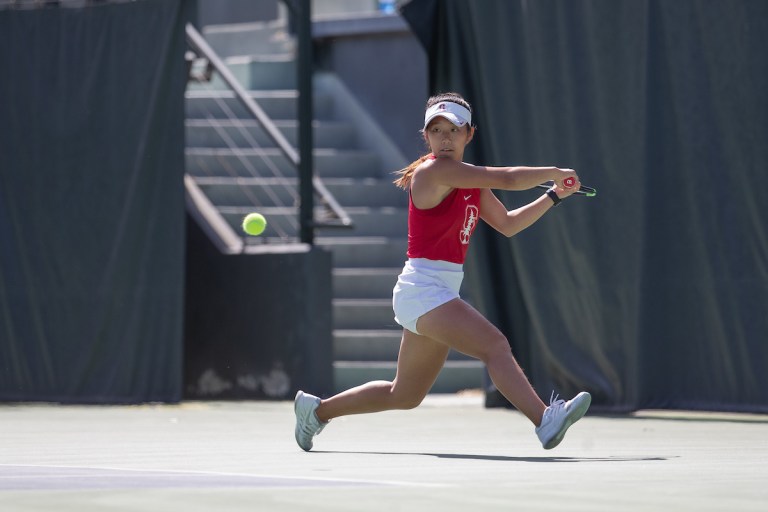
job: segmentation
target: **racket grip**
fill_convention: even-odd
[[[571,177],[567,177],[563,182],[563,183],[566,188],[570,188],[574,186],[576,182],[575,178]]]
[[[576,194],[589,196],[591,197],[596,195],[596,189],[587,186],[581,185],[576,193]],[[554,183],[550,181],[536,186],[538,188],[546,190],[551,187]]]

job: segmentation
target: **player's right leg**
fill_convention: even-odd
[[[417,325],[419,332],[434,339],[439,340],[459,351],[482,360],[485,364],[491,378],[497,388],[504,396],[533,422],[536,427],[536,433],[545,449],[552,449],[560,443],[569,427],[586,413],[591,401],[589,393],[580,393],[570,401],[551,399],[549,406],[545,406],[534,390],[513,356],[507,340],[500,331],[471,306],[460,299],[455,299],[431,311],[420,318]]]
[[[423,334],[444,343],[460,352],[479,359],[485,364],[491,379],[497,388],[512,404],[532,421],[536,427],[540,425],[546,406],[535,392],[513,355],[506,337],[480,313],[461,299],[455,299],[421,316],[416,327]]]

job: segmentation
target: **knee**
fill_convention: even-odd
[[[426,393],[418,393],[411,391],[406,391],[398,388],[397,384],[394,383],[390,394],[390,398],[394,409],[410,410],[419,406],[422,402],[426,395]]]
[[[417,396],[415,397],[407,397],[401,400],[399,408],[401,409],[408,410],[417,408],[422,402],[425,396]]]
[[[511,356],[511,348],[507,339],[500,332],[499,335],[489,340],[482,351],[479,358],[487,365],[489,362],[498,358]]]

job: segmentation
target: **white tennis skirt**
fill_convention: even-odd
[[[395,321],[403,327],[417,334],[416,323],[420,316],[458,297],[464,274],[463,265],[444,261],[438,261],[420,258],[410,258],[405,264],[403,269],[393,290],[393,308],[395,315]]]

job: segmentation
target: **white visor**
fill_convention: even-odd
[[[431,121],[436,117],[443,117],[447,119],[455,125],[460,127],[466,124],[471,124],[471,114],[468,109],[456,103],[449,101],[445,101],[436,104],[428,108],[425,114],[424,128],[425,130]]]

